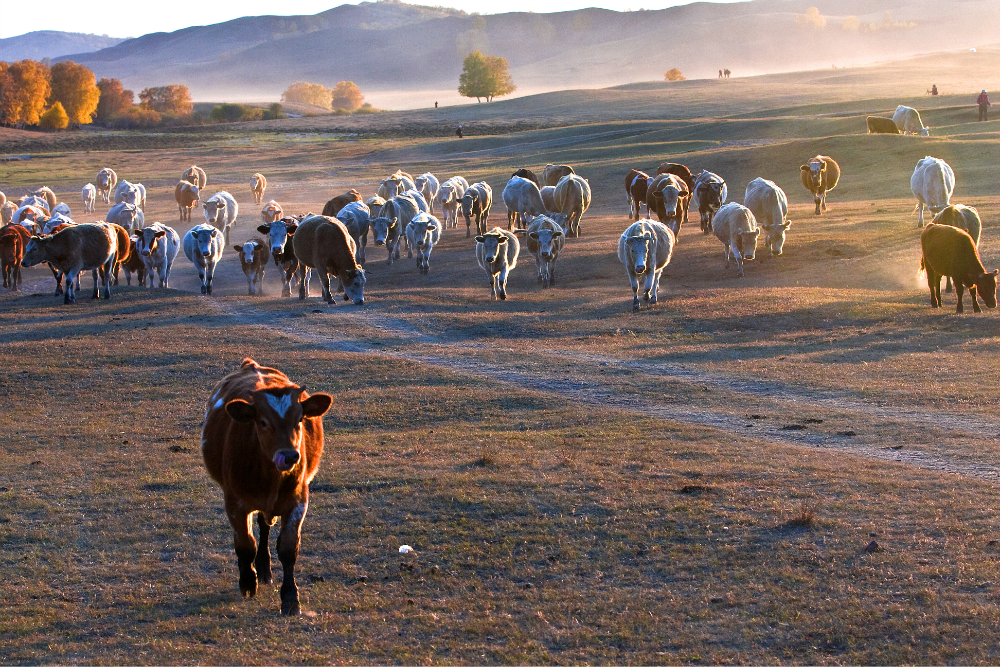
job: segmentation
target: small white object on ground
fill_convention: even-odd
[[[414,550],[411,546],[407,545],[404,544],[399,547],[399,553],[403,554],[410,553],[414,552]]]

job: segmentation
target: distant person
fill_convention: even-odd
[[[723,78],[723,71],[724,70],[720,69],[718,74],[718,78]]]
[[[438,107],[438,100],[437,102],[436,100],[434,106],[436,110]]]
[[[463,138],[463,128],[461,124],[459,124],[457,128],[456,134],[460,139]]]
[[[724,75],[726,79],[730,78],[730,74],[731,74],[730,70],[726,69],[724,71]]]
[[[930,93],[933,96],[937,96],[939,93],[935,83],[933,84]]]
[[[976,104],[978,105],[979,113],[979,121],[986,121],[988,109],[991,105],[986,91],[984,88],[976,100]]]

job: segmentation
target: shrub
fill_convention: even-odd
[[[664,80],[670,82],[678,81],[682,81],[686,80],[686,78],[679,69],[675,67],[666,72],[664,76]]]
[[[62,130],[68,126],[69,122],[69,117],[61,103],[58,100],[42,113],[38,124],[40,129],[49,131]]]

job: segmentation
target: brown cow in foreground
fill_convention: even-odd
[[[341,195],[335,197],[326,202],[322,211],[322,216],[334,217],[348,204],[352,202],[363,202],[363,197],[356,189],[352,188],[351,190]]]
[[[977,294],[989,308],[995,308],[997,304],[996,294],[998,269],[988,273],[983,266],[975,242],[967,232],[952,226],[930,223],[924,230],[921,236],[922,256],[920,269],[925,270],[933,308],[942,306],[940,282],[941,276],[950,276],[954,281],[957,298],[957,313],[963,313],[963,292],[966,287],[969,291],[975,313],[981,312],[977,299]]]
[[[12,289],[18,289],[18,285],[22,282],[20,268],[20,263],[23,257],[26,246],[31,236],[28,230],[20,225],[8,225],[0,229],[0,266],[2,266],[3,280],[3,286]]]
[[[22,263],[25,268],[47,261],[54,270],[66,275],[65,304],[75,303],[75,284],[81,271],[92,270],[94,281],[93,299],[99,298],[98,281],[98,270],[101,274],[105,298],[110,298],[110,279],[117,254],[117,234],[110,223],[99,222],[71,225],[50,236],[43,237],[33,236],[28,243]]]
[[[254,597],[259,583],[271,583],[271,561],[268,543],[270,529],[277,517],[281,519],[276,552],[284,570],[280,593],[282,615],[298,615],[300,608],[294,570],[300,544],[300,528],[308,507],[309,484],[317,472],[323,450],[322,416],[332,404],[332,396],[322,393],[310,395],[278,370],[260,366],[253,359],[245,358],[238,370],[228,375],[214,388],[208,403],[202,434],[202,452],[207,471],[223,490],[226,514],[234,530],[234,545],[238,560],[240,590],[244,597]],[[261,538],[258,544],[251,532],[251,518],[255,512]]]
[[[295,256],[298,260],[299,298],[304,300],[309,293],[309,268],[316,269],[321,281],[323,298],[332,305],[334,300],[330,287],[330,275],[336,276],[344,286],[345,300],[353,300],[356,305],[364,305],[363,291],[366,281],[365,271],[356,261],[356,246],[346,226],[335,218],[314,215],[305,218],[300,222],[291,238]]]

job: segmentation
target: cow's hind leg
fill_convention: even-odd
[[[280,589],[281,605],[281,614],[286,615],[298,615],[300,611],[298,592],[294,579],[294,568],[300,545],[300,534],[301,524],[307,509],[306,503],[301,503],[287,515],[283,516],[277,544],[278,557],[282,565],[283,571],[283,581]]]
[[[259,583],[266,584],[270,584],[272,580],[271,565],[271,561],[269,549],[269,533],[272,520],[266,517],[261,513],[257,513],[257,520],[259,535],[256,554],[254,560],[254,564],[256,571],[256,578]]]

